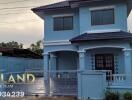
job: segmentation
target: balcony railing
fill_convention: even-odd
[[[110,79],[110,80],[107,81],[109,86],[113,86],[111,85],[115,86],[119,85],[117,86],[121,85],[125,85],[127,81],[132,82],[132,76],[131,75],[119,74],[114,74],[106,76],[111,78]],[[127,79],[128,77],[129,79],[130,80]]]

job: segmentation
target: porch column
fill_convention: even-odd
[[[50,70],[52,71],[56,71],[57,67],[57,57],[54,53],[50,53]]]
[[[81,73],[85,70],[85,51],[81,51],[77,53],[79,53],[79,70],[80,70],[78,74],[78,96],[82,94],[82,82],[81,84],[82,77]],[[81,100],[81,95],[80,98]]]
[[[127,81],[129,81],[130,83],[132,73],[132,69],[131,58],[131,50],[126,50],[128,49],[124,50],[124,61],[125,67],[124,65],[125,69],[125,73],[127,76]]]
[[[50,87],[49,78],[49,54],[47,53],[45,54],[44,55],[44,83],[46,95],[49,95],[50,91]]]
[[[79,70],[83,70],[81,71],[85,70],[85,51],[81,51],[80,53],[79,51]]]
[[[45,71],[44,75],[44,79],[47,80],[48,78],[49,65],[49,54],[44,54],[44,73]]]

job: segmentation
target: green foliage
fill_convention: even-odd
[[[119,94],[117,93],[112,92],[108,91],[105,93],[105,100],[119,100]]]
[[[29,49],[34,52],[40,55],[42,55],[43,51],[43,44],[42,40],[40,40],[35,43],[33,43],[31,44]]]
[[[0,47],[3,48],[19,48],[19,49],[23,48],[23,44],[21,43],[16,42],[14,41],[10,41],[12,42],[3,43],[5,42],[0,43]]]
[[[124,93],[123,98],[124,96],[124,100],[132,100],[132,93],[128,92]]]

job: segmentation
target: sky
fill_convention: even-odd
[[[0,0],[0,42],[3,42],[16,41],[20,43],[23,43],[25,48],[29,47],[31,43],[33,43],[37,41],[38,40],[43,39],[44,27],[43,20],[36,15],[31,11],[31,7],[32,8],[45,5],[52,3],[58,2],[63,0]],[[131,30],[132,28],[132,17],[130,17],[128,19],[129,26],[129,30]],[[28,8],[19,9],[21,8],[13,9],[9,9],[15,7],[26,7]],[[131,15],[132,16],[132,12]]]
[[[43,39],[43,26],[44,28],[43,20],[36,15],[31,11],[31,7],[32,8],[45,5],[57,2],[62,0],[0,0],[0,42],[3,42],[16,41],[24,44],[24,48],[26,48],[30,46],[30,44],[36,42],[38,40]],[[25,8],[21,9],[19,8],[15,9],[11,9],[15,7],[27,7]]]

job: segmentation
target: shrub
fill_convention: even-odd
[[[132,100],[132,93],[128,92],[124,93],[124,100]]]
[[[105,100],[119,100],[119,94],[117,93],[111,92],[109,91],[105,93]]]

